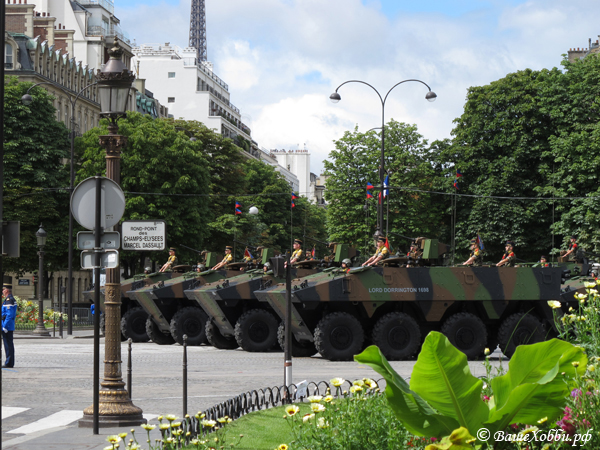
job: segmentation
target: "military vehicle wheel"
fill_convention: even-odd
[[[323,358],[333,361],[340,361],[351,360],[355,354],[358,354],[362,349],[364,338],[364,332],[362,326],[358,320],[350,314],[343,312],[335,312],[327,315],[320,320],[315,329],[314,336],[314,342],[317,349]]]
[[[408,359],[416,354],[421,343],[421,334],[419,326],[415,320],[406,313],[396,312],[392,312],[381,317],[374,326],[372,334],[372,338],[373,344],[378,346],[385,357],[389,360],[401,360]]]
[[[172,345],[175,341],[170,334],[162,333],[156,324],[153,320],[151,316],[148,316],[146,323],[146,332],[150,340],[155,343],[159,345]]]
[[[292,333],[292,344],[291,351],[293,357],[309,357],[315,355],[317,352],[316,348],[313,342],[307,341],[298,341]],[[277,332],[277,339],[280,346],[282,350],[285,350],[285,327],[283,323],[279,325]]]
[[[127,339],[131,338],[133,342],[146,342],[149,340],[148,335],[146,332],[146,322],[148,315],[142,307],[135,307],[125,312],[121,320],[120,326],[122,335]]]
[[[469,360],[476,359],[482,355],[485,349],[487,342],[487,332],[486,327],[482,320],[473,314],[469,313],[457,313],[448,318],[443,325],[441,331],[457,349],[463,352]]]
[[[235,338],[240,347],[249,352],[265,352],[271,350],[277,343],[277,330],[279,323],[276,317],[271,313],[265,310],[259,309],[254,309],[244,313],[238,320],[235,327]]]
[[[186,307],[178,311],[173,317],[170,324],[170,329],[171,335],[178,344],[183,345],[183,335],[187,335],[187,344],[193,346],[198,346],[207,342],[206,337],[205,330],[208,317],[204,311],[196,307]]]
[[[239,346],[234,336],[229,337],[223,336],[219,329],[211,320],[207,320],[205,328],[205,332],[208,343],[218,349],[235,349],[239,347]]]
[[[499,347],[504,355],[510,358],[514,353],[518,345],[531,344],[544,341],[545,335],[542,323],[536,317],[529,314],[518,313],[510,316],[504,320],[499,329],[498,334]]]

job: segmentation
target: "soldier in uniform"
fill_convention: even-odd
[[[293,243],[293,248],[294,250],[291,255],[290,260],[290,264],[295,264],[295,263],[303,260],[304,258],[304,254],[301,247],[302,245],[302,240],[298,239],[295,239]],[[285,267],[287,267],[287,263],[286,261]]]
[[[177,258],[175,254],[175,248],[171,247],[169,250],[169,257],[167,261],[161,268],[158,272],[164,272],[167,270],[172,270],[172,269],[176,264],[177,266]]]
[[[342,262],[341,267],[342,270],[347,273],[349,272],[352,266],[352,263],[350,259],[349,258],[345,258]]]
[[[469,259],[460,265],[465,265],[482,266],[482,253],[477,244],[477,239],[472,239],[470,242],[470,247],[471,253]]]
[[[272,273],[271,263],[269,262],[268,262],[264,264],[263,269],[264,274],[267,274]]]
[[[15,327],[15,320],[18,306],[16,301],[12,294],[12,284],[6,281],[3,285],[3,290],[2,294],[4,298],[2,305],[2,338],[4,345],[6,358],[5,362],[2,366],[2,368],[10,368],[14,367],[15,359],[14,353],[13,334]]]
[[[380,262],[380,261],[389,257],[389,251],[385,244],[387,239],[381,235],[377,240],[377,249],[375,254],[364,263],[363,262],[362,266],[373,266]]]
[[[515,247],[512,241],[507,241],[505,247],[505,252],[502,257],[501,261],[496,264],[497,267],[503,266],[507,266],[511,267],[514,266],[516,258],[513,248]]]
[[[226,246],[225,251],[225,255],[223,259],[212,268],[212,270],[217,270],[232,262],[233,260],[233,254],[232,256],[233,247],[229,246]]]
[[[422,256],[423,252],[420,248],[419,243],[425,238],[417,238],[417,240],[412,242],[408,253],[407,254],[408,260],[407,267],[414,267],[418,264],[418,259]]]
[[[550,266],[547,260],[546,256],[542,255],[540,258],[539,265],[540,263],[541,267],[548,267]]]
[[[561,252],[561,257],[563,257],[563,261],[568,261],[569,259],[573,260],[574,259],[577,252],[578,246],[576,242],[576,236],[572,235],[570,239],[570,244],[567,251],[565,251]],[[574,255],[570,258],[567,258],[571,255]]]

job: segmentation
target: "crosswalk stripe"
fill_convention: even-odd
[[[29,410],[31,408],[10,407],[6,407],[2,406],[1,410],[2,418],[3,419],[7,418],[25,411]]]
[[[46,417],[13,430],[6,432],[13,434],[27,434],[31,433],[56,427],[65,426],[83,417],[83,411],[63,410]]]

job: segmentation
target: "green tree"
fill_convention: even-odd
[[[68,210],[69,200],[68,190],[69,182],[69,167],[65,163],[69,157],[69,148],[68,131],[64,125],[56,120],[56,111],[52,103],[53,97],[42,88],[36,87],[30,92],[34,101],[28,106],[23,105],[21,98],[33,83],[19,83],[15,77],[6,77],[5,82],[4,131],[5,135],[4,152],[4,220],[16,220],[21,222],[20,258],[4,258],[3,263],[3,271],[20,274],[36,271],[39,263],[38,250],[35,234],[41,222],[48,235],[44,258],[45,266],[50,272],[67,267],[68,217],[64,212]]]
[[[452,145],[444,149],[437,159],[437,163],[446,169],[447,190],[452,190],[452,180],[458,168],[464,175],[459,182],[460,194],[474,195],[478,197],[458,197],[457,202],[457,222],[456,235],[459,249],[468,247],[468,241],[479,231],[484,239],[489,259],[500,259],[505,240],[515,241],[517,257],[524,259],[536,259],[551,248],[552,203],[545,199],[519,199],[519,197],[542,197],[539,187],[548,185],[546,173],[551,164],[549,139],[554,130],[554,125],[546,107],[546,95],[548,88],[560,74],[558,69],[535,71],[527,69],[507,76],[488,85],[469,88],[463,114],[455,122]],[[508,197],[506,199],[490,198],[490,196]]]
[[[443,223],[443,204],[439,197],[424,191],[430,191],[437,177],[435,166],[429,162],[430,151],[425,140],[417,131],[417,127],[392,120],[386,126],[385,167],[390,176],[389,215],[389,237],[393,247],[399,247],[403,252],[409,243],[398,235],[413,237],[424,236],[437,238]],[[373,131],[361,133],[356,129],[352,132],[346,132],[342,138],[335,142],[335,148],[325,162],[327,181],[326,199],[330,203],[327,210],[328,230],[332,240],[349,243],[368,252],[377,221],[376,212],[379,189],[370,190],[374,198],[366,200],[366,184],[370,181],[377,189],[380,184],[379,169],[381,154],[381,139],[379,134]],[[387,205],[386,201],[385,215],[387,219]]]

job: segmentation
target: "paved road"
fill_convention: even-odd
[[[77,429],[77,420],[83,409],[93,403],[93,338],[71,338],[65,339],[16,339],[16,368],[2,370],[2,448],[7,449],[103,449],[106,445],[105,436],[129,429],[101,429],[101,436],[94,436],[90,429]],[[239,350],[219,350],[209,346],[188,347],[188,412],[192,414],[246,391],[283,384],[283,352],[249,353]],[[177,345],[161,346],[151,343],[138,343],[133,345],[133,402],[151,419],[160,414],[182,414],[182,362],[183,348]],[[293,379],[296,383],[303,380],[320,381],[339,376],[350,380],[367,376],[376,377],[376,373],[368,367],[352,362],[330,362],[317,356],[309,358],[295,358],[293,365]],[[410,376],[414,361],[391,363],[404,378]],[[471,362],[472,374],[479,376],[485,373],[481,362]],[[127,366],[127,344],[123,342],[122,351],[124,380]],[[104,346],[101,340],[101,362],[104,355]]]

